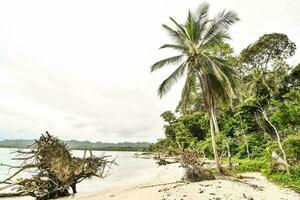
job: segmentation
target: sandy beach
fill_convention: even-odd
[[[183,170],[177,163],[165,166],[158,166],[157,170],[150,172],[143,177],[134,177],[134,180],[121,183],[101,191],[91,194],[83,196],[78,195],[69,197],[63,199],[82,200],[144,200],[190,200],[209,199],[213,200],[230,199],[234,200],[243,199],[268,200],[300,200],[300,194],[297,193],[289,189],[278,186],[270,182],[259,173],[245,173],[242,175],[253,178],[236,180],[223,179],[193,183],[182,182]]]

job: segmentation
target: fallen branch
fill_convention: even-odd
[[[17,175],[23,171],[30,168],[35,168],[38,166],[35,164],[28,164],[30,165],[26,165],[24,166],[20,169],[14,173],[14,174],[7,178],[3,181],[0,182],[0,184],[4,183],[10,180]]]
[[[247,176],[242,175],[238,175],[237,178],[240,179],[255,179],[255,177]]]
[[[258,185],[245,182],[240,180],[227,177],[228,178],[224,178],[222,179],[234,182],[242,183],[247,185],[251,187],[256,190],[262,191],[263,189],[263,187],[262,186],[258,186]]]
[[[6,164],[0,163],[0,166],[3,166],[11,168],[22,168],[19,166],[15,166]]]
[[[26,196],[27,194],[20,192],[16,193],[2,193],[0,194],[0,198],[11,197],[15,197]]]
[[[183,183],[183,181],[174,181],[176,182],[163,183],[146,186],[142,186],[138,188],[140,189],[147,188],[161,186],[170,185],[179,183]]]

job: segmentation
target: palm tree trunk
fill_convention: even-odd
[[[215,134],[219,134],[219,128],[217,120],[216,113],[215,102],[212,95],[212,92],[209,93],[211,93],[210,97],[211,95],[211,104],[212,108],[211,113],[212,111],[212,117],[215,130]]]
[[[213,123],[215,130],[215,134],[219,134],[220,132],[219,131],[219,127],[217,121],[215,110],[214,105],[211,107],[213,107],[212,110],[212,115]]]
[[[213,152],[216,166],[216,169],[218,173],[223,173],[223,171],[221,165],[221,164],[218,153],[217,146],[215,138],[215,132],[219,133],[219,128],[217,122],[217,121],[214,110],[214,103],[212,97],[212,95],[208,86],[205,87],[202,80],[201,76],[198,71],[197,74],[200,84],[202,91],[205,95],[204,96],[204,103],[208,113],[209,117],[210,127],[212,143]],[[207,80],[207,78],[205,75],[205,79]]]
[[[210,115],[210,126],[211,134],[212,144],[214,156],[216,167],[216,169],[218,173],[222,173],[223,172],[220,161],[217,148],[215,137],[215,129],[213,121],[213,119]]]

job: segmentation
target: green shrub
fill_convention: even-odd
[[[289,175],[285,172],[278,172],[270,174],[267,174],[267,177],[272,181],[280,185],[288,187],[298,192],[300,192],[300,166],[299,166],[292,168]]]
[[[203,141],[199,141],[197,145],[197,150],[201,153],[205,155],[205,157],[212,159],[214,158],[212,146],[211,140],[212,139],[208,138],[207,139]]]
[[[264,152],[266,148],[267,144],[267,140],[263,134],[252,134],[247,136],[249,150],[250,152],[250,158],[259,158],[264,156]],[[247,158],[246,144],[243,142],[238,146],[236,151],[236,155],[239,159],[246,158]]]
[[[243,159],[245,160],[234,159],[234,161],[239,163],[238,170],[244,172],[261,172],[263,170],[268,168],[268,164],[267,160],[259,159],[251,160]]]
[[[300,137],[298,136],[290,136],[284,140],[283,143],[283,148],[284,148],[289,159],[291,159],[300,160]]]

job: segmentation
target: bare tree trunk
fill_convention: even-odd
[[[228,157],[229,165],[230,169],[232,167],[231,154],[230,147],[228,143],[226,144]]]
[[[277,141],[280,149],[282,151],[283,157],[284,160],[287,173],[290,174],[289,167],[289,165],[287,161],[286,154],[282,146],[280,136],[276,128],[269,120],[267,116],[265,111],[263,109],[262,113],[265,120],[271,125],[275,132],[277,137]]]
[[[214,120],[210,119],[210,124],[211,134],[212,144],[214,156],[215,161],[216,165],[216,169],[218,173],[222,173],[223,172],[222,169],[218,153],[217,148],[217,147],[215,139],[215,135],[213,121]]]

